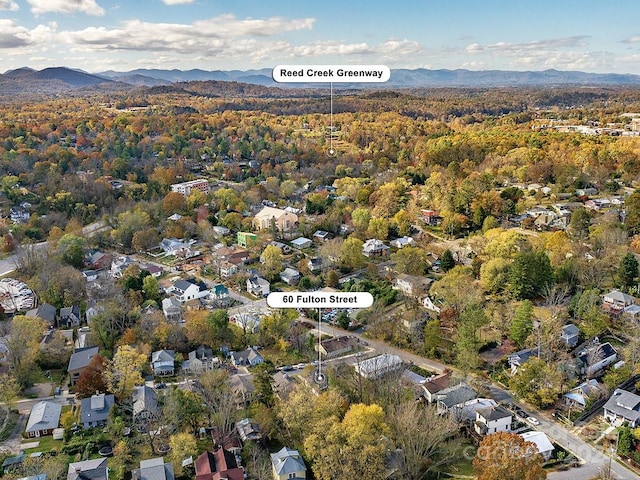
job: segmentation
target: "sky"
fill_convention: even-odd
[[[640,73],[640,1],[612,3],[600,0],[407,0],[0,0],[0,72],[27,66],[36,69],[57,66],[76,68],[95,73],[108,70],[127,71],[139,68],[224,70],[272,68],[281,64],[301,64],[386,65],[392,68],[407,68],[538,71],[547,69],[574,70],[598,73]]]

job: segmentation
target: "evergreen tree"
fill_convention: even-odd
[[[517,310],[511,324],[509,335],[512,340],[516,342],[519,347],[523,346],[526,339],[533,329],[533,306],[530,300],[524,300]]]
[[[508,275],[509,281],[509,290],[516,299],[531,299],[541,294],[547,286],[551,285],[553,278],[553,271],[550,263],[550,259],[544,251],[530,251],[517,253]]]
[[[630,287],[635,284],[635,280],[638,275],[638,267],[639,265],[637,260],[632,252],[628,252],[621,260],[618,269],[618,277],[620,284],[624,287]]]
[[[440,266],[443,271],[447,272],[452,269],[455,265],[455,261],[452,253],[448,248],[443,254],[441,258],[441,262]]]

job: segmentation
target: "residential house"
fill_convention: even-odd
[[[561,336],[561,340],[567,347],[572,348],[576,346],[578,342],[579,338],[579,330],[577,326],[571,323],[570,323],[562,327]]]
[[[96,251],[87,259],[87,263],[90,268],[97,271],[104,270],[110,267],[112,263],[113,259],[113,255],[100,251]]]
[[[284,446],[282,449],[275,453],[271,453],[271,459],[274,477],[275,480],[302,479],[306,479],[306,466],[301,456],[297,450],[290,449]]]
[[[622,314],[626,308],[635,304],[635,298],[632,296],[614,289],[603,296],[602,309],[609,314],[617,316]]]
[[[434,280],[423,276],[403,274],[399,274],[395,280],[393,288],[401,291],[406,296],[412,297],[419,296],[428,291]]]
[[[67,480],[108,480],[108,475],[107,458],[99,458],[95,459],[69,463],[68,467]]]
[[[251,441],[259,441],[263,438],[258,424],[254,422],[249,418],[245,418],[235,423],[236,430],[242,442]]]
[[[241,247],[248,248],[253,246],[258,243],[258,235],[248,232],[237,232],[237,245]]]
[[[270,292],[270,283],[265,279],[261,277],[257,276],[251,276],[246,280],[247,291],[253,295],[260,297],[267,296]]]
[[[84,270],[83,269],[82,274],[85,278],[87,282],[93,282],[97,280],[98,276],[98,271],[89,269],[90,270]]]
[[[116,278],[120,278],[125,270],[135,262],[128,256],[118,256],[120,257],[113,258],[111,264],[110,272],[112,277]]]
[[[152,369],[154,375],[159,376],[169,376],[174,375],[175,354],[175,350],[161,350],[152,352],[151,363]]]
[[[387,255],[390,249],[387,245],[384,244],[381,240],[377,239],[369,239],[364,242],[363,247],[363,253],[366,257],[370,257],[383,256]]]
[[[620,389],[615,389],[609,400],[605,404],[603,408],[603,416],[605,420],[616,426],[622,425],[625,421],[628,422],[630,427],[633,428],[640,426],[640,396],[630,392]]]
[[[354,336],[340,336],[320,341],[319,345],[316,344],[314,348],[325,358],[334,358],[352,352],[358,345],[358,338]]]
[[[85,430],[94,427],[101,427],[106,425],[109,417],[109,413],[115,402],[114,394],[103,394],[96,394],[88,398],[81,399],[81,407],[80,422],[83,426]]]
[[[584,409],[589,399],[596,399],[605,392],[605,388],[595,379],[589,379],[584,382],[563,395],[563,398],[566,405],[580,409]]]
[[[154,278],[158,278],[162,276],[164,272],[163,268],[157,265],[153,265],[149,264],[150,265],[146,265],[141,269],[148,271],[150,275],[154,277]]]
[[[171,323],[179,323],[182,319],[182,304],[177,298],[173,297],[168,297],[163,299],[161,303],[162,307],[163,313],[167,321]]]
[[[19,206],[14,206],[10,208],[9,216],[11,220],[14,224],[21,223],[27,223],[30,218],[30,212],[23,208]]]
[[[39,318],[44,321],[51,326],[56,326],[56,315],[57,311],[56,307],[48,303],[44,303],[34,309],[28,310],[24,315],[30,318]]]
[[[238,463],[235,454],[221,447],[212,452],[206,451],[196,458],[195,465],[195,480],[244,480],[244,469]]]
[[[140,461],[140,468],[132,470],[131,475],[132,480],[174,480],[175,478],[172,462],[165,463],[162,457],[149,459]]]
[[[204,298],[210,295],[210,293],[206,285],[202,282],[198,282],[192,278],[188,280],[178,280],[168,289],[168,293],[173,295],[182,303],[184,303],[191,300]]]
[[[279,248],[282,252],[283,254],[287,255],[293,252],[292,248],[288,245],[278,241],[273,241],[269,242],[269,245]]]
[[[196,250],[192,250],[192,246],[196,243],[195,240],[190,240],[186,242],[175,238],[163,238],[159,245],[160,249],[162,249],[166,256],[175,256],[181,258],[189,258],[200,254],[200,252]]]
[[[618,356],[614,347],[608,342],[604,343],[596,343],[583,349],[577,354],[577,358],[580,362],[581,372],[589,377],[591,377],[600,372],[608,366],[614,363],[618,360]]]
[[[60,309],[59,324],[61,327],[68,328],[79,327],[81,319],[80,306],[78,305],[74,305],[69,307],[64,307]]]
[[[291,245],[295,248],[300,249],[304,249],[309,248],[313,245],[313,241],[305,237],[300,237],[291,241]]]
[[[523,365],[532,357],[538,356],[538,348],[527,348],[511,354],[507,356],[507,361],[511,369],[512,373],[517,372],[517,369]]]
[[[188,373],[199,374],[218,368],[220,364],[219,359],[213,355],[213,351],[211,348],[201,345],[196,350],[189,352],[188,359],[182,363],[182,370]]]
[[[184,218],[183,216],[177,213],[175,213],[168,217],[167,216],[167,220],[175,222],[177,222]]]
[[[94,356],[98,355],[99,347],[89,347],[82,349],[76,349],[70,358],[67,370],[70,376],[71,386],[74,386],[77,382],[82,372],[90,363]]]
[[[433,376],[429,378],[422,384],[422,388],[424,392],[423,395],[428,403],[433,403],[437,401],[437,397],[438,393],[447,388],[451,386],[451,371],[446,371],[438,375]]]
[[[217,237],[230,235],[231,231],[229,228],[222,226],[217,225],[212,227],[214,233]]]
[[[429,296],[427,296],[423,298],[421,302],[422,306],[428,310],[435,311],[433,312],[440,313],[441,309],[437,306]]]
[[[154,389],[145,385],[143,386],[135,386],[131,395],[132,401],[133,418],[136,419],[149,417],[159,412],[160,408],[158,402],[158,394]]]
[[[216,284],[210,291],[210,296],[212,300],[219,300],[217,301],[225,300],[229,298],[229,289],[225,286],[221,284]]]
[[[273,224],[280,232],[287,232],[293,230],[298,221],[298,215],[288,211],[272,207],[264,206],[261,211],[257,213],[253,219],[253,226],[255,230],[269,229]]]
[[[96,302],[95,300],[89,300],[87,303],[87,308],[85,312],[85,317],[87,324],[90,324],[92,318],[96,315],[104,310],[104,307]]]
[[[529,442],[535,444],[537,449],[537,453],[541,455],[544,461],[548,461],[551,457],[555,448],[547,436],[544,432],[536,431],[530,431],[528,432],[520,433],[520,435],[524,441]]]
[[[436,395],[437,412],[440,414],[444,414],[455,413],[456,409],[462,406],[467,402],[476,398],[477,396],[476,392],[468,385],[464,383],[462,383],[449,387],[442,390]]]
[[[257,314],[242,312],[240,312],[230,317],[229,321],[234,324],[241,328],[243,332],[250,333],[257,333],[260,328],[261,319]]]
[[[231,277],[236,274],[239,270],[239,266],[227,260],[223,260],[220,264],[219,269],[220,275],[223,279],[227,279]]]
[[[40,401],[33,406],[26,426],[25,433],[28,437],[38,437],[52,434],[54,429],[58,428],[62,406],[61,404],[45,401]]]
[[[293,390],[297,382],[286,373],[287,372],[279,371],[273,375],[273,381],[272,385],[275,393],[281,400],[285,400]]]
[[[323,262],[321,258],[319,257],[313,257],[308,260],[307,265],[309,269],[312,273],[319,273],[322,269]]]
[[[354,367],[357,373],[363,377],[369,379],[377,379],[389,373],[398,371],[402,369],[403,365],[402,359],[397,355],[385,353],[375,357],[360,361],[355,364]]]
[[[231,375],[227,381],[227,383],[233,396],[237,409],[242,409],[248,407],[252,401],[255,391],[255,387],[251,375]]]
[[[252,347],[243,350],[238,352],[232,352],[230,355],[233,366],[248,366],[252,367],[264,362],[264,358]]]
[[[476,411],[476,417],[474,427],[475,430],[478,434],[483,435],[491,434],[499,432],[510,432],[513,419],[512,413],[499,405],[487,408],[481,408]]]
[[[287,284],[292,286],[297,285],[301,277],[300,271],[290,267],[286,267],[279,275],[281,280]]]
[[[405,236],[398,238],[391,241],[390,244],[393,247],[400,249],[406,246],[412,246],[416,243],[415,242],[413,238],[409,236]]]
[[[323,230],[318,230],[314,232],[313,236],[313,240],[314,242],[323,243],[333,238],[335,236],[331,233]]]
[[[435,226],[439,225],[442,221],[442,217],[436,211],[432,210],[427,210],[423,209],[421,212],[421,218],[424,223],[428,225]]]

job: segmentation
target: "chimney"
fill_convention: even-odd
[[[80,466],[76,466],[75,469],[75,473],[79,476],[82,471],[82,470]]]

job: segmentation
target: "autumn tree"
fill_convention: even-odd
[[[119,402],[129,397],[133,391],[135,386],[144,384],[142,373],[143,369],[147,364],[147,355],[138,352],[132,347],[128,345],[123,345],[117,349],[112,360],[108,363],[104,372],[105,381],[109,389],[116,397]]]
[[[635,235],[640,233],[640,192],[636,191],[630,195],[625,200],[625,208],[626,212],[625,223],[627,229],[630,235]]]
[[[166,215],[170,215],[181,212],[184,212],[186,204],[186,200],[183,194],[176,192],[171,191],[167,193],[163,200],[162,205],[164,211]]]
[[[36,363],[39,353],[39,343],[46,329],[45,324],[42,320],[37,317],[27,317],[23,315],[15,315],[11,321],[10,325],[9,334],[4,341],[4,343],[8,351],[8,357],[12,367],[15,378],[23,388],[30,385],[32,379],[35,372]]]
[[[539,454],[535,443],[526,441],[517,434],[509,432],[499,432],[486,436],[481,442],[473,462],[474,475],[477,480],[542,480],[547,478],[547,474],[543,467],[544,459]]]
[[[568,232],[572,238],[579,239],[586,239],[589,235],[589,229],[591,222],[591,217],[589,213],[586,209],[581,207],[577,209],[572,212],[570,222],[568,228]]]
[[[363,253],[363,241],[351,235],[342,244],[340,251],[339,260],[340,264],[344,269],[351,270],[361,268],[366,264],[366,259]]]
[[[174,470],[178,475],[182,474],[183,468],[183,459],[191,457],[198,453],[198,448],[196,439],[192,434],[186,433],[177,433],[169,437],[169,446],[172,448],[169,456],[174,466]]]
[[[20,385],[14,376],[10,374],[0,374],[0,409],[4,410],[6,415],[13,406],[17,399],[21,389]]]
[[[278,276],[284,269],[284,257],[282,251],[279,247],[272,245],[267,245],[260,256],[261,263],[260,270],[266,279],[272,281],[278,278]]]
[[[422,248],[410,246],[406,246],[391,254],[390,258],[395,264],[395,268],[397,272],[411,275],[424,275],[427,271],[429,264],[428,258],[426,253]]]
[[[91,360],[89,364],[81,373],[74,387],[74,392],[78,398],[87,398],[99,392],[107,392],[107,386],[105,381],[104,372],[108,361],[103,357],[99,355],[95,355]]]
[[[364,478],[373,480],[385,478],[385,454],[388,447],[380,438],[390,434],[390,429],[384,418],[384,412],[379,405],[354,404],[349,409],[342,420],[333,415],[322,420],[316,424],[312,434],[307,436],[304,442],[304,448],[311,461],[314,475],[318,480],[331,480],[337,478]]]
[[[556,364],[546,362],[542,359],[537,357],[532,357],[520,367],[515,375],[510,379],[509,386],[515,393],[525,400],[540,408],[545,408],[554,403],[557,399],[561,392],[563,381],[563,375]]]

